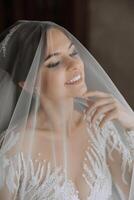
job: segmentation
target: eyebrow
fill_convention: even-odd
[[[46,61],[51,58],[51,57],[60,55],[60,53],[56,52],[52,54],[50,54],[45,58],[45,62]],[[73,45],[73,43],[71,42],[68,48],[69,50]]]

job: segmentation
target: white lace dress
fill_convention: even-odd
[[[46,160],[42,160],[38,158],[40,158],[40,152],[37,158],[38,159],[29,159],[29,162],[25,162],[29,158],[23,152],[17,152],[13,154],[15,155],[9,157],[7,153],[17,142],[19,134],[12,130],[8,139],[2,146],[0,152],[0,178],[1,176],[0,185],[0,200],[6,200],[10,199],[21,200],[127,200],[128,196],[126,191],[130,189],[129,170],[131,175],[133,159],[131,150],[134,148],[129,136],[127,141],[131,143],[130,149],[125,147],[121,141],[115,128],[112,122],[108,122],[103,129],[100,130],[97,125],[94,128],[97,134],[91,133],[91,127],[87,126],[87,134],[89,134],[89,140],[91,144],[90,148],[88,147],[85,152],[85,157],[82,162],[83,166],[83,172],[82,177],[86,184],[87,188],[89,188],[89,192],[86,199],[80,199],[79,192],[75,184],[72,180],[66,180],[62,167],[52,168],[51,163]],[[115,159],[117,165],[117,173],[114,169],[114,164],[112,165],[114,158],[114,154],[112,155],[113,150],[117,154],[121,155],[121,162]]]

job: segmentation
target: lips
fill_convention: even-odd
[[[79,75],[80,75],[82,74],[78,71],[73,74],[73,75],[67,82],[71,80],[75,77]]]
[[[81,82],[82,78],[82,76],[80,72],[78,72],[74,74],[73,77],[66,82],[65,85],[70,85],[79,84],[77,83]]]

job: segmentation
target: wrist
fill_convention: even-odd
[[[125,127],[124,127],[126,131],[134,131],[134,122],[132,122],[132,123],[128,125]]]
[[[128,131],[134,131],[134,126],[130,126],[125,128],[127,132]]]

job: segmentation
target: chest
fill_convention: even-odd
[[[110,178],[109,173],[105,165],[105,160],[101,159],[98,151],[92,148],[91,143],[91,139],[85,129],[79,129],[79,132],[75,132],[70,138],[63,138],[63,140],[51,140],[46,139],[42,136],[38,137],[38,138],[35,142],[33,155],[34,159],[38,162],[46,161],[52,164],[51,165],[49,172],[54,172],[56,168],[62,168],[65,172],[64,176],[64,180],[71,181],[73,184],[73,189],[70,189],[70,191],[79,191],[79,199],[86,199],[92,193],[93,196],[96,191],[95,184],[98,190],[98,194],[101,192],[99,186],[103,192],[103,184],[105,189],[107,184],[109,193],[111,188],[110,182]],[[44,177],[48,172],[48,168],[46,167],[45,173]],[[66,185],[65,188],[69,188]],[[95,188],[94,190],[93,192],[93,188]]]
[[[43,137],[43,134],[35,140],[35,145],[34,143],[35,148],[34,155],[33,153],[34,160],[42,161],[43,160],[49,161],[51,164],[52,168],[62,167],[62,169],[64,169],[66,174],[65,175],[67,179],[72,181],[75,185],[75,189],[80,191],[80,194],[84,194],[87,196],[89,189],[87,186],[83,177],[83,165],[85,157],[85,153],[87,149],[89,146],[89,138],[85,128],[83,126],[82,128],[73,132],[71,136],[67,138],[64,138],[61,134],[62,139],[58,140],[54,139],[54,135],[52,135],[53,140],[47,139]]]

